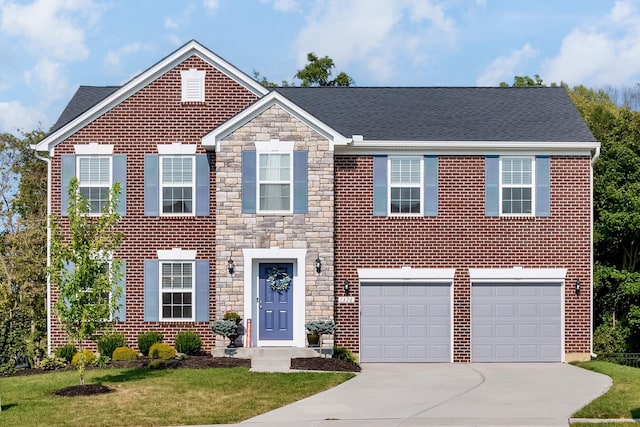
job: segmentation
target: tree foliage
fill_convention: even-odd
[[[47,181],[47,170],[45,162],[36,158],[35,153],[29,146],[40,141],[44,136],[44,132],[36,130],[17,136],[6,133],[0,135],[0,373],[14,369],[16,357],[27,357],[30,364],[36,364],[45,353],[46,319],[45,309],[46,286],[46,233],[47,211],[46,201]]]
[[[514,76],[514,82],[510,85],[506,82],[501,82],[499,87],[547,87],[547,85],[543,83],[543,79],[536,73],[533,78],[529,76]],[[551,83],[550,87],[557,87],[557,83]]]
[[[51,280],[58,287],[59,295],[54,307],[56,315],[71,342],[76,345],[82,355],[83,341],[96,339],[98,333],[111,325],[111,317],[119,308],[117,302],[123,291],[121,286],[114,286],[121,278],[121,260],[113,259],[112,255],[119,249],[123,234],[116,229],[120,217],[116,210],[120,191],[119,183],[115,183],[110,191],[109,198],[101,215],[89,215],[90,210],[89,201],[81,196],[76,178],[72,178],[69,187],[68,232],[64,233],[59,225],[60,219],[52,218],[50,224],[52,230],[51,249],[51,265],[49,269]],[[84,385],[84,370],[86,362],[81,355],[78,365],[80,381]]]
[[[355,84],[353,79],[344,72],[340,72],[335,78],[331,79],[332,71],[335,66],[334,61],[327,56],[319,57],[313,53],[307,53],[307,59],[308,63],[293,76],[301,81],[300,85],[303,87],[326,86],[351,86]],[[283,80],[280,85],[269,80],[258,71],[253,69],[253,78],[265,87],[269,88],[278,86],[285,87],[295,86],[294,82],[290,82]]]

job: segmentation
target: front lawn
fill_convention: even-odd
[[[640,369],[630,367],[602,361],[590,361],[588,362],[576,363],[576,366],[604,374],[612,378],[614,384],[605,394],[597,398],[574,414],[573,418],[621,419],[640,418]],[[613,425],[620,427],[627,425],[639,425],[626,423],[607,423],[603,424],[597,423],[598,427]],[[571,426],[594,426],[594,424],[578,423],[572,423]]]
[[[353,373],[322,373],[318,372],[282,373],[254,373],[245,368],[183,369],[152,370],[147,368],[131,369],[98,369],[87,371],[87,384],[99,383],[115,390],[111,393],[93,396],[75,397],[61,397],[53,394],[56,390],[79,383],[78,372],[69,371],[27,376],[0,377],[0,396],[2,404],[0,415],[0,426],[58,426],[81,425],[93,426],[176,425],[196,425],[238,422],[328,389],[354,377]]]

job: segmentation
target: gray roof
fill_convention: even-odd
[[[121,87],[117,86],[103,86],[99,87],[95,86],[80,86],[73,96],[52,128],[50,132],[52,133],[59,129],[113,93]]]
[[[293,87],[274,89],[302,108],[346,137],[362,134],[365,140],[416,141],[502,141],[559,142],[595,142],[594,138],[564,88],[446,87],[324,87],[308,88]]]
[[[275,90],[344,136],[361,135],[367,140],[416,141],[493,141],[566,142],[595,142],[594,138],[564,89],[560,87],[552,88],[444,87],[320,87],[312,88],[288,87]],[[80,86],[51,130],[56,131],[116,91],[119,86]]]

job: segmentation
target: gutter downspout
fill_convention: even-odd
[[[594,244],[593,235],[594,233],[593,228],[594,221],[593,202],[594,188],[593,190],[594,174],[593,166],[600,155],[600,144],[595,148],[595,152],[591,160],[590,175],[590,220],[591,226],[590,231],[591,249],[590,260],[591,258],[590,281],[590,354],[591,358],[597,358],[597,354],[595,354],[593,350],[594,304],[594,285],[593,281],[594,277],[593,271],[594,265]]]
[[[51,248],[51,229],[49,220],[51,213],[51,159],[40,155],[37,153],[35,146],[30,146],[34,150],[34,154],[37,159],[47,162],[47,235],[46,239],[47,249],[47,257],[46,264],[48,270],[50,268]],[[47,272],[47,293],[45,303],[46,304],[45,311],[47,315],[46,325],[47,323],[47,354],[51,354],[51,316],[52,314],[50,309],[51,295],[51,284],[49,275]]]

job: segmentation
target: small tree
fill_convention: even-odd
[[[115,231],[120,217],[116,210],[120,191],[119,183],[114,184],[109,194],[109,198],[101,215],[89,215],[90,207],[88,200],[82,197],[79,190],[77,179],[73,177],[69,186],[68,232],[61,232],[57,218],[51,218],[52,237],[51,242],[51,263],[49,271],[52,282],[56,283],[60,294],[54,308],[58,319],[64,328],[71,342],[76,345],[80,353],[80,358],[77,366],[80,376],[80,384],[85,385],[84,376],[86,362],[83,351],[83,341],[94,340],[97,333],[110,325],[112,316],[119,308],[117,302],[122,292],[121,286],[114,286],[121,278],[121,261],[110,257],[118,249],[122,238],[122,233]]]

